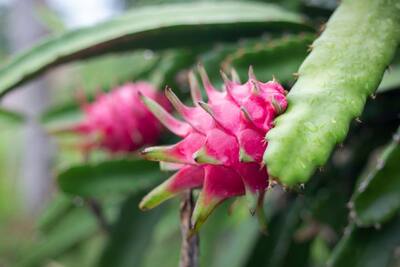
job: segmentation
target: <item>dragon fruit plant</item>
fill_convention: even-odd
[[[86,101],[82,101],[81,108],[85,115],[84,120],[66,129],[81,135],[84,140],[81,145],[81,148],[88,151],[99,148],[106,150],[112,153],[124,153],[134,151],[146,145],[155,144],[159,138],[162,130],[162,126],[158,121],[145,107],[139,98],[139,93],[158,103],[165,108],[169,110],[169,105],[165,96],[159,93],[149,82],[127,83],[113,89],[108,93],[102,93],[98,95],[93,103],[86,103]]]
[[[266,166],[262,164],[262,157],[267,145],[265,138],[266,132],[273,127],[273,119],[285,110],[287,105],[284,88],[275,80],[264,83],[257,80],[250,66],[249,73],[249,80],[243,84],[228,79],[226,75],[222,73],[224,81],[223,91],[216,90],[211,83],[204,69],[200,66],[199,71],[209,101],[205,103],[193,72],[189,74],[193,107],[185,106],[170,89],[166,89],[165,95],[185,121],[177,120],[152,99],[142,94],[141,98],[149,109],[169,130],[183,139],[175,145],[146,148],[142,153],[146,159],[160,161],[162,166],[178,170],[175,174],[148,194],[140,204],[140,208],[146,210],[154,207],[166,200],[188,189],[201,187],[202,191],[199,196],[193,213],[192,222],[193,227],[196,231],[203,223],[218,204],[228,198],[245,195],[249,202],[250,213],[262,216],[262,206],[265,192],[269,184],[269,179]]]
[[[87,152],[101,148],[111,154],[143,150],[143,157],[122,155],[93,162],[62,162],[66,169],[57,171],[57,184],[63,205],[56,202],[45,219],[38,242],[32,242],[32,253],[23,253],[25,263],[17,266],[71,265],[116,266],[176,266],[181,247],[180,267],[217,266],[328,266],[337,267],[372,266],[400,266],[399,248],[400,234],[399,131],[391,138],[399,124],[400,52],[400,0],[286,1],[271,1],[182,1],[162,0],[152,1],[130,1],[132,5],[165,2],[165,5],[138,6],[116,18],[93,26],[59,34],[14,57],[0,67],[0,98],[52,67],[80,60],[88,68],[86,60],[95,58],[92,70],[72,83],[89,82],[94,87],[132,80],[147,80],[158,87],[167,85],[180,91],[182,101],[168,88],[165,97],[146,82],[129,83],[97,97],[93,103],[81,103],[86,118],[68,129],[82,137],[80,147]],[[269,225],[270,236],[259,235],[252,219],[237,212],[233,219],[218,215],[201,233],[202,247],[198,242],[198,231],[216,207],[226,200],[244,196],[251,212]],[[209,78],[203,69],[198,70],[207,96],[206,102],[193,72],[188,75],[194,105],[186,107],[184,74],[199,60],[209,72]],[[268,220],[264,221],[262,205],[265,193],[275,181],[289,190],[304,184],[304,194],[299,196],[274,189],[265,205],[268,210]],[[153,147],[160,138],[163,125],[182,139],[177,144]],[[137,206],[146,211],[178,195],[182,196],[179,227],[176,217],[176,207],[167,205],[153,212],[141,212]],[[46,119],[63,121],[71,106],[67,98],[65,104],[46,111]],[[239,73],[230,80],[223,74],[223,90],[217,90],[209,81],[217,82],[219,68],[226,70],[235,69]],[[247,82],[242,84],[237,77],[245,77],[249,65],[255,66],[257,77],[264,81],[275,75],[288,90],[288,94],[277,81],[260,82],[250,69]],[[176,171],[168,180],[160,182],[163,175],[156,163],[149,161],[159,161],[162,169]],[[94,203],[91,213],[79,204],[82,199]],[[114,63],[101,71],[98,62],[108,58]],[[104,228],[104,244],[97,243],[98,227]],[[90,255],[99,255],[88,262],[85,251],[93,251]],[[176,110],[180,119],[171,115],[172,105]],[[389,141],[389,145],[383,151],[381,146]],[[132,52],[134,61],[126,56]],[[11,258],[21,258],[13,252]],[[177,235],[180,226],[182,239]],[[56,87],[71,88],[61,84]]]

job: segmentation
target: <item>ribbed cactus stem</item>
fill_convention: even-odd
[[[311,46],[311,52],[301,66],[298,72],[299,78],[288,95],[288,110],[275,121],[275,127],[267,134],[268,146],[264,156],[264,161],[268,167],[269,174],[288,186],[306,182],[317,167],[325,163],[335,145],[343,141],[347,134],[350,122],[361,114],[367,98],[375,92],[381,80],[385,70],[391,61],[400,41],[400,0],[348,0],[342,2],[329,21],[324,32]]]

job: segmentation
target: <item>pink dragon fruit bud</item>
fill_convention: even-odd
[[[196,203],[192,219],[194,231],[197,231],[217,205],[227,198],[245,195],[248,201],[251,214],[263,215],[262,206],[265,191],[269,183],[267,169],[262,163],[262,157],[267,145],[265,138],[267,131],[273,127],[273,119],[287,108],[286,93],[282,86],[274,80],[266,83],[257,80],[251,67],[249,71],[249,80],[241,85],[235,78],[233,82],[222,73],[224,81],[224,91],[217,91],[210,82],[204,69],[200,66],[199,71],[208,99],[208,103],[204,102],[196,79],[193,73],[188,74],[194,106],[190,107],[184,105],[169,88],[165,91],[166,95],[184,121],[172,117],[169,113],[153,100],[141,94],[142,100],[151,112],[171,131],[184,139],[175,145],[152,147],[145,149],[142,153],[146,159],[160,161],[163,168],[177,171],[174,175],[145,196],[139,207],[144,210],[152,208],[187,189],[198,188],[202,189]]]
[[[98,95],[93,103],[82,103],[81,107],[85,114],[84,120],[68,129],[81,135],[86,139],[81,146],[90,150],[96,148],[101,148],[113,153],[127,152],[134,151],[146,145],[155,144],[159,138],[162,130],[162,126],[156,118],[144,105],[139,96],[139,93],[146,97],[155,101],[168,110],[170,106],[165,96],[160,93],[150,84],[146,82],[137,82],[135,83],[127,83],[112,90],[111,92]]]

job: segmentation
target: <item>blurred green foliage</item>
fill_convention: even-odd
[[[399,229],[399,185],[398,142],[391,139],[399,124],[400,79],[397,57],[382,83],[382,91],[369,101],[359,123],[354,122],[347,138],[334,152],[326,166],[314,175],[301,194],[286,192],[277,186],[268,191],[264,206],[268,224],[268,235],[259,233],[256,219],[249,216],[245,202],[241,199],[225,204],[213,214],[201,230],[201,266],[214,267],[227,266],[310,267],[322,267],[328,262],[334,266],[394,266],[398,263]],[[20,115],[5,111],[0,114],[0,266],[105,266],[172,267],[178,265],[180,245],[179,200],[172,200],[153,211],[141,212],[137,207],[142,195],[168,174],[159,171],[158,165],[137,159],[135,155],[113,158],[99,151],[85,164],[79,151],[68,149],[68,145],[77,141],[75,137],[65,136],[53,139],[59,146],[54,165],[55,178],[59,187],[39,218],[34,223],[31,219],[13,217],[17,201],[13,177],[21,164],[19,134],[21,124]],[[220,86],[219,68],[228,71],[234,66],[242,80],[246,80],[248,65],[253,65],[258,78],[265,81],[271,79],[273,75],[289,89],[297,79],[294,74],[308,53],[308,46],[315,38],[314,33],[294,31],[288,24],[278,30],[251,37],[200,44],[195,47],[182,47],[156,51],[146,49],[107,55],[73,63],[63,70],[54,85],[53,104],[42,116],[43,125],[48,130],[79,120],[82,115],[73,93],[81,89],[91,101],[99,91],[107,91],[125,82],[144,79],[152,82],[161,90],[167,84],[184,99],[189,99],[186,73],[200,62],[205,65],[213,83]],[[334,1],[311,1],[277,0],[271,1],[298,14],[306,15],[309,23],[318,26],[327,20],[334,6]],[[143,5],[186,1],[162,0],[126,1],[126,6],[135,9]],[[88,208],[93,201],[102,209],[99,215]],[[166,134],[162,143],[169,143],[173,137]],[[359,191],[365,180],[369,179],[365,190]],[[374,164],[381,152],[384,160]],[[374,214],[372,222],[369,218],[367,214]],[[45,14],[51,22],[52,14]],[[391,216],[384,214],[387,207]]]

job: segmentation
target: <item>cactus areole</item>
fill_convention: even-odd
[[[137,82],[135,83],[127,83],[119,87],[113,89],[111,92],[98,95],[96,99],[93,103],[87,103],[82,100],[82,108],[85,114],[84,120],[73,127],[73,131],[83,135],[84,139],[82,146],[87,149],[101,148],[113,153],[120,153],[134,151],[146,145],[154,145],[160,136],[162,130],[162,126],[159,122],[145,107],[139,97],[138,92],[168,108],[170,106],[165,97],[161,94],[150,84],[146,82]]]
[[[262,157],[267,145],[265,138],[267,131],[273,127],[273,120],[277,115],[285,110],[287,105],[284,88],[275,81],[264,83],[257,80],[250,67],[248,81],[242,84],[237,81],[230,81],[223,72],[224,86],[223,91],[216,90],[210,82],[204,69],[200,67],[200,74],[209,102],[203,102],[201,92],[193,73],[189,73],[189,78],[194,106],[190,107],[184,105],[169,88],[165,94],[184,121],[176,119],[153,100],[143,95],[141,97],[144,103],[161,122],[173,133],[184,139],[173,145],[146,148],[143,152],[144,157],[150,160],[160,161],[161,166],[170,170],[178,170],[175,174],[148,194],[140,204],[140,208],[145,210],[153,207],[187,189],[198,188],[202,189],[196,203],[192,219],[192,224],[195,231],[200,227],[217,205],[227,198],[245,195],[249,202],[250,212],[261,215],[263,198],[269,183],[267,168],[262,163]]]

